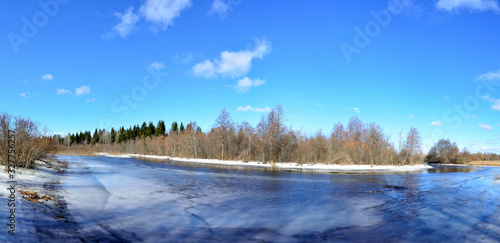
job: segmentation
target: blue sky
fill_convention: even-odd
[[[334,124],[339,121],[345,124],[355,114],[365,122],[376,122],[396,141],[399,129],[406,133],[412,125],[418,128],[424,141],[424,151],[440,138],[449,138],[472,151],[500,151],[500,33],[497,26],[500,21],[500,4],[495,0],[455,0],[423,1],[401,0],[379,1],[336,1],[180,0],[100,1],[43,0],[39,1],[10,1],[0,12],[1,19],[0,60],[3,91],[0,97],[0,110],[36,120],[56,134],[100,128],[126,126],[162,119],[167,123],[196,121],[205,131],[210,129],[221,109],[227,108],[236,122],[247,121],[256,126],[262,115],[277,104],[282,104],[287,112],[289,125],[311,135],[320,129],[327,135]]]

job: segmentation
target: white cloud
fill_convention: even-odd
[[[488,148],[486,147],[480,147],[481,150],[488,150]]]
[[[469,146],[472,146],[470,147],[478,145],[478,143],[474,141],[470,143]]]
[[[500,99],[494,99],[489,96],[490,95],[486,95],[482,97],[493,105],[491,107],[490,109],[493,110],[500,111]]]
[[[410,114],[409,117],[410,118],[414,118],[414,115]]]
[[[266,81],[264,80],[257,79],[253,80],[247,77],[244,77],[238,81],[236,86],[233,86],[236,90],[237,93],[245,93],[250,91],[252,87],[257,87],[266,83]]]
[[[150,64],[150,68],[154,70],[161,70],[165,68],[165,65],[163,63],[159,62],[154,62]]]
[[[49,74],[46,74],[42,76],[42,80],[50,81],[53,80],[53,75]]]
[[[214,0],[211,5],[210,8],[209,14],[217,14],[221,20],[227,17],[228,12],[233,8],[229,5],[229,3],[222,0]]]
[[[114,26],[112,31],[117,34],[124,38],[131,34],[135,28],[136,25],[140,18],[139,14],[134,14],[133,11],[133,7],[128,7],[123,14],[117,13],[115,13],[115,16],[121,21],[115,26]]]
[[[490,131],[494,129],[493,127],[487,124],[480,123],[479,125],[478,123],[478,127],[482,128],[486,130]]]
[[[477,80],[481,80],[490,81],[500,80],[500,70],[496,71],[493,71],[482,74],[476,77]]]
[[[441,127],[442,125],[442,123],[438,120],[435,122],[434,122],[429,123],[433,126]]]
[[[206,60],[193,66],[193,71],[195,76],[209,78],[214,78],[218,75],[225,77],[230,77],[234,78],[243,76],[247,74],[251,68],[252,60],[256,58],[260,59],[264,58],[262,57],[269,52],[271,48],[271,44],[269,42],[262,40],[256,40],[256,46],[254,50],[245,50],[236,52],[228,51],[223,51],[218,59],[212,60],[214,61]]]
[[[146,0],[146,2],[141,6],[139,10],[141,14],[146,20],[155,24],[157,26],[152,29],[156,32],[158,29],[166,30],[168,26],[173,24],[173,19],[180,16],[181,11],[190,6],[191,4],[190,0]]]
[[[467,9],[471,11],[484,11],[491,10],[497,12],[500,10],[498,3],[494,0],[439,0],[436,5],[436,8],[440,10],[451,11],[461,9]]]
[[[498,144],[495,140],[489,139],[487,139],[487,144],[489,144],[493,145]]]
[[[266,106],[265,108],[258,108],[256,107],[254,108],[249,105],[248,105],[244,107],[241,106],[237,108],[237,111],[240,112],[240,111],[245,112],[249,111],[258,112],[270,112],[271,110],[271,108]]]
[[[78,96],[90,94],[90,87],[88,86],[82,86],[80,87],[75,89],[75,95]]]
[[[114,13],[120,22],[114,26],[112,30],[107,36],[117,34],[123,38],[124,38],[132,34],[141,18],[144,18],[145,20],[154,24],[151,29],[155,32],[159,30],[166,30],[169,25],[173,25],[173,19],[179,16],[182,11],[183,10],[191,5],[190,0],[146,0],[144,4],[140,6],[138,12],[134,13],[134,9],[132,6],[126,9],[124,13]]]
[[[87,103],[94,102],[97,100],[94,98],[90,99],[86,99],[86,101]]]
[[[320,103],[316,103],[315,106],[320,107],[321,107],[325,104]]]
[[[62,95],[71,94],[71,91],[67,89],[61,88],[57,88],[56,93],[58,95]]]

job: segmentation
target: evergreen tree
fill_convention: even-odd
[[[123,126],[119,129],[118,135],[118,139],[117,142],[120,143],[125,141],[125,130]]]
[[[146,136],[147,125],[146,122],[143,122],[143,123],[140,130],[139,134],[139,138],[143,136],[142,135]]]
[[[181,122],[180,128],[180,132],[184,132],[185,129],[183,123]]]
[[[133,132],[132,127],[129,127],[126,131],[126,140],[129,140],[133,138]]]
[[[133,135],[134,139],[138,138],[139,136],[139,126],[134,125],[133,130]]]
[[[156,136],[164,135],[165,133],[165,124],[163,120],[160,120],[157,125],[155,133],[155,137]]]
[[[149,122],[149,124],[147,130],[147,135],[144,136],[153,136],[155,133],[155,127],[153,123],[154,122]]]
[[[94,135],[92,141],[92,145],[94,145],[99,142],[99,135],[97,129],[95,129]]]
[[[178,126],[177,122],[173,122],[171,128],[171,132],[177,132],[178,130]]]
[[[111,143],[115,143],[116,137],[116,132],[113,127],[112,129],[111,127],[110,137],[111,135]]]

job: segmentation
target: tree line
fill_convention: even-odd
[[[93,152],[114,152],[140,154],[161,155],[176,157],[252,161],[261,161],[265,163],[287,162],[304,163],[394,165],[420,164],[424,161],[421,138],[417,129],[412,127],[405,136],[401,133],[397,145],[390,143],[390,136],[384,133],[380,126],[373,123],[364,123],[357,117],[353,115],[346,126],[339,122],[333,126],[331,133],[325,135],[321,130],[310,136],[302,132],[286,126],[287,116],[282,106],[278,105],[267,114],[263,115],[259,123],[254,127],[244,121],[238,124],[233,121],[229,113],[223,109],[210,130],[204,133],[195,121],[187,124],[173,122],[168,130],[161,119],[156,125],[152,122],[131,126],[127,128],[95,129],[93,135],[88,131],[68,135],[64,138],[56,134],[53,138],[54,142],[60,145],[60,150],[85,150]]]

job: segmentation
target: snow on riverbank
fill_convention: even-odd
[[[132,157],[126,154],[116,154],[100,153],[95,153],[95,155],[102,156],[110,157],[123,158],[127,158]]]
[[[312,164],[304,164],[300,165],[296,163],[274,163],[274,168],[294,170],[293,169],[325,171],[408,171],[426,169],[432,168],[433,167],[426,164],[416,165],[407,165],[403,166],[387,165],[342,165]],[[131,154],[116,155],[104,153],[95,153],[98,155],[112,157],[131,157],[138,158],[161,159],[166,159],[178,162],[217,165],[243,166],[252,167],[272,168],[272,164],[263,164],[262,162],[250,161],[246,163],[242,161],[221,160],[213,159],[197,159],[162,156],[151,155]]]

